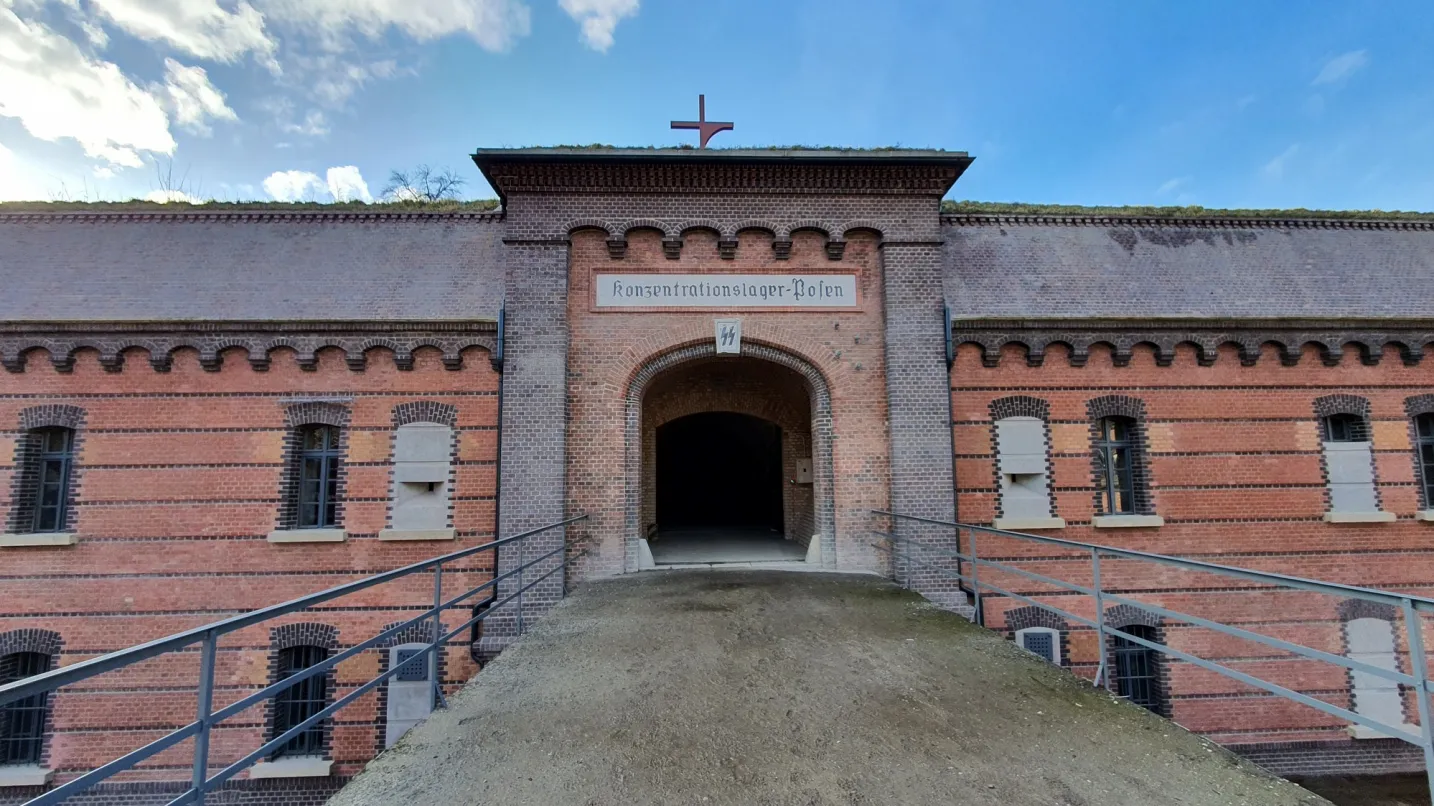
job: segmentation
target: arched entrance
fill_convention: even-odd
[[[647,551],[658,564],[814,561],[829,567],[835,560],[831,494],[830,402],[824,378],[808,365],[784,352],[758,344],[745,345],[742,357],[717,357],[711,343],[685,348],[657,358],[637,374],[628,394],[629,450],[637,449],[629,462],[629,570],[639,570]]]

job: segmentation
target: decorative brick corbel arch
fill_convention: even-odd
[[[810,403],[813,458],[815,523],[819,531],[823,567],[833,568],[836,564],[836,547],[833,458],[833,426],[830,386],[824,374],[807,360],[777,346],[748,338],[743,341],[741,357],[770,362],[793,371],[803,378]],[[625,418],[624,571],[638,571],[638,540],[642,537],[641,524],[641,421],[643,396],[652,381],[664,372],[690,362],[717,358],[716,348],[712,340],[676,347],[651,357],[637,368],[628,382],[624,404]]]

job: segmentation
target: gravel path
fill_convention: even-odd
[[[583,585],[437,713],[381,757],[330,802],[334,806],[409,804],[513,804],[597,806],[639,804],[828,805],[925,804],[1077,806],[1249,804],[1253,806],[1312,806],[1329,802],[1261,771],[1191,733],[1098,691],[988,632],[874,577],[753,571],[667,571]]]

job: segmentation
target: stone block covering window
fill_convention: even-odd
[[[1393,514],[1381,511],[1376,485],[1369,417],[1369,404],[1366,398],[1347,395],[1331,395],[1315,400],[1315,410],[1320,422],[1329,507],[1324,519],[1331,522],[1374,522],[1395,520]]]
[[[1394,607],[1377,603],[1356,600],[1343,603],[1338,610],[1343,623],[1347,657],[1377,668],[1398,671],[1397,649],[1394,630],[1397,616]],[[1407,725],[1404,715],[1403,700],[1398,683],[1367,672],[1350,670],[1351,711],[1393,727],[1407,726],[1416,734],[1418,729]],[[1355,738],[1386,738],[1388,734],[1365,726],[1353,725],[1350,731]]]
[[[0,546],[33,546],[66,545],[74,543],[75,503],[77,486],[75,458],[79,440],[78,431],[84,417],[83,410],[70,406],[40,406],[21,411],[20,436],[17,440],[14,465],[16,469],[12,486],[12,506],[6,534],[0,536]]]
[[[1411,440],[1414,451],[1414,466],[1416,483],[1419,491],[1420,509],[1417,516],[1419,520],[1434,521],[1434,395],[1420,395],[1406,399],[1406,410],[1410,416]]]
[[[50,772],[46,767],[47,742],[51,702],[50,693],[42,693],[0,706],[0,787],[15,786],[39,786],[50,782]],[[0,634],[0,686],[50,671],[57,661],[60,645],[59,635],[50,631],[27,629]]]
[[[1087,409],[1091,419],[1092,461],[1095,486],[1095,513],[1092,525],[1099,528],[1163,526],[1163,520],[1155,515],[1150,484],[1149,464],[1146,453],[1145,411],[1143,402],[1135,398],[1112,395],[1088,401]]]
[[[396,407],[393,453],[393,481],[389,528],[380,533],[380,538],[390,540],[453,539],[450,504],[452,491],[454,458],[456,453],[455,431],[456,411],[453,406],[426,402]]]
[[[999,493],[998,516],[992,524],[997,528],[1015,530],[1062,528],[1065,522],[1056,516],[1052,505],[1047,402],[1035,398],[1017,396],[998,399],[991,404],[993,427],[993,448],[996,458],[996,480]]]
[[[329,402],[303,402],[289,405],[287,415],[290,432],[285,445],[285,473],[282,487],[278,529],[268,535],[270,542],[339,542],[345,539],[342,522],[346,472],[344,458],[347,451],[347,428],[349,413],[347,406]]]

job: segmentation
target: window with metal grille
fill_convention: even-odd
[[[1098,467],[1097,486],[1099,491],[1101,512],[1108,515],[1121,514],[1132,514],[1136,513],[1133,466],[1134,438],[1134,420],[1124,417],[1105,417],[1099,423],[1100,432],[1095,448]]]
[[[36,482],[33,503],[33,514],[30,525],[33,532],[56,532],[63,531],[67,522],[73,464],[73,431],[67,428],[55,427],[41,429],[32,433],[37,449],[33,459]]]
[[[274,713],[272,738],[280,735],[311,717],[328,705],[327,672],[309,677],[283,690],[275,696],[273,705]],[[281,650],[278,659],[277,677],[280,682],[326,659],[330,653],[326,648],[315,646],[297,646]],[[310,756],[323,754],[324,724],[322,720],[296,736],[275,752],[273,756]]]
[[[1057,646],[1056,641],[1057,635],[1053,631],[1041,629],[1029,629],[1020,632],[1020,645],[1025,649],[1039,656],[1052,664],[1058,663]]]
[[[13,764],[38,764],[42,759],[48,693],[42,693],[0,706],[0,765]],[[50,655],[34,652],[19,652],[0,657],[0,686],[49,671],[51,662]]]
[[[331,528],[337,525],[337,492],[340,457],[340,428],[328,425],[304,426],[299,432],[300,448],[298,457],[297,528]]]
[[[1364,442],[1369,440],[1368,428],[1364,418],[1354,414],[1334,414],[1324,419],[1326,442]]]
[[[418,649],[399,649],[397,653],[397,661],[400,667],[395,677],[398,681],[407,682],[423,681],[428,679],[427,662],[428,654]]]
[[[1415,420],[1418,443],[1416,447],[1420,472],[1420,483],[1424,491],[1424,501],[1426,507],[1434,509],[1434,414],[1421,414]]]
[[[1120,636],[1113,636],[1114,675],[1118,694],[1136,704],[1158,713],[1161,707],[1158,674],[1158,653],[1154,650]],[[1120,631],[1151,642],[1156,642],[1156,628],[1144,625],[1118,626]]]

